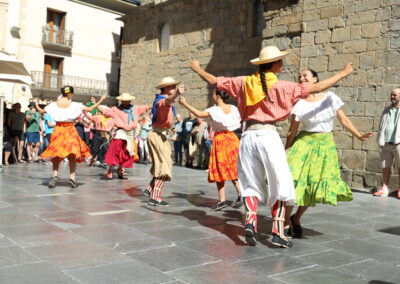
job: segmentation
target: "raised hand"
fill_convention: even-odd
[[[102,95],[100,99],[101,102],[105,100],[106,100],[107,96],[108,95]]]
[[[199,68],[200,68],[200,64],[198,60],[194,59],[192,60],[190,65],[191,69],[195,70]]]
[[[178,94],[182,94],[185,93],[185,88],[183,84],[179,86],[178,86],[177,90]]]
[[[351,62],[350,62],[346,64],[342,70],[345,74],[346,76],[350,75],[353,71],[353,67]]]
[[[185,97],[181,96],[179,99],[179,103],[182,105],[186,104],[187,103]]]

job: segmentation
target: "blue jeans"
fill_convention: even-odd
[[[182,165],[182,157],[183,153],[182,150],[184,142],[183,140],[177,140],[179,141],[174,141],[174,149],[175,159],[175,163],[179,165]]]

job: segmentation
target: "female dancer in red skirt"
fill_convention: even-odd
[[[199,118],[210,118],[212,128],[215,133],[211,148],[208,177],[209,182],[216,182],[220,201],[211,208],[214,210],[220,210],[228,206],[225,197],[225,181],[232,181],[237,191],[238,196],[236,202],[233,203],[233,207],[241,207],[241,193],[238,181],[237,163],[239,148],[239,140],[233,131],[240,127],[241,118],[238,110],[236,106],[224,103],[230,96],[226,93],[215,90],[212,97],[216,105],[203,111],[198,110],[188,104],[183,96],[178,102]]]
[[[90,107],[84,106],[82,103],[72,102],[74,91],[73,86],[66,86],[61,88],[62,96],[59,100],[48,105],[43,109],[39,107],[36,101],[36,107],[40,113],[49,113],[56,123],[49,145],[46,150],[42,153],[41,158],[44,159],[51,159],[53,166],[53,175],[48,185],[49,188],[54,188],[58,180],[58,170],[60,162],[64,159],[68,157],[70,170],[70,177],[68,181],[72,188],[78,188],[75,178],[75,174],[76,162],[80,163],[86,158],[91,156],[89,147],[85,143],[80,137],[74,125],[74,120],[85,111],[91,111],[99,105],[105,100],[105,96],[102,96],[98,102]]]

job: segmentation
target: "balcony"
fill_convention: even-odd
[[[42,27],[42,44],[44,47],[61,51],[67,51],[67,52],[71,51],[73,44],[73,31],[59,30],[50,27],[46,25]]]
[[[54,92],[58,92],[62,86],[68,85],[73,86],[76,95],[99,96],[103,95],[114,96],[118,96],[118,83],[114,82],[110,82],[85,78],[79,77],[60,75],[38,71],[32,71],[31,73],[33,80],[36,84],[32,89],[37,89],[46,90]]]

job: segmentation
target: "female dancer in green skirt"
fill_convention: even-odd
[[[302,238],[302,229],[300,225],[301,218],[310,205],[313,207],[318,203],[336,205],[338,201],[352,201],[352,193],[348,185],[341,179],[337,151],[332,132],[334,118],[337,117],[342,125],[355,136],[361,140],[365,140],[372,136],[372,132],[361,134],[347,117],[341,108],[344,103],[337,95],[330,91],[322,93],[311,94],[306,98],[299,101],[293,108],[291,124],[287,137],[286,148],[288,150],[287,157],[295,187],[296,195],[296,202],[299,207],[297,211],[294,215],[290,216],[293,207],[288,207],[286,213],[286,229],[291,222],[292,228],[291,233],[293,237]],[[310,86],[318,82],[318,74],[314,71],[309,69],[301,72],[300,77],[300,83],[308,82]],[[302,131],[296,136],[300,121],[303,123]]]

